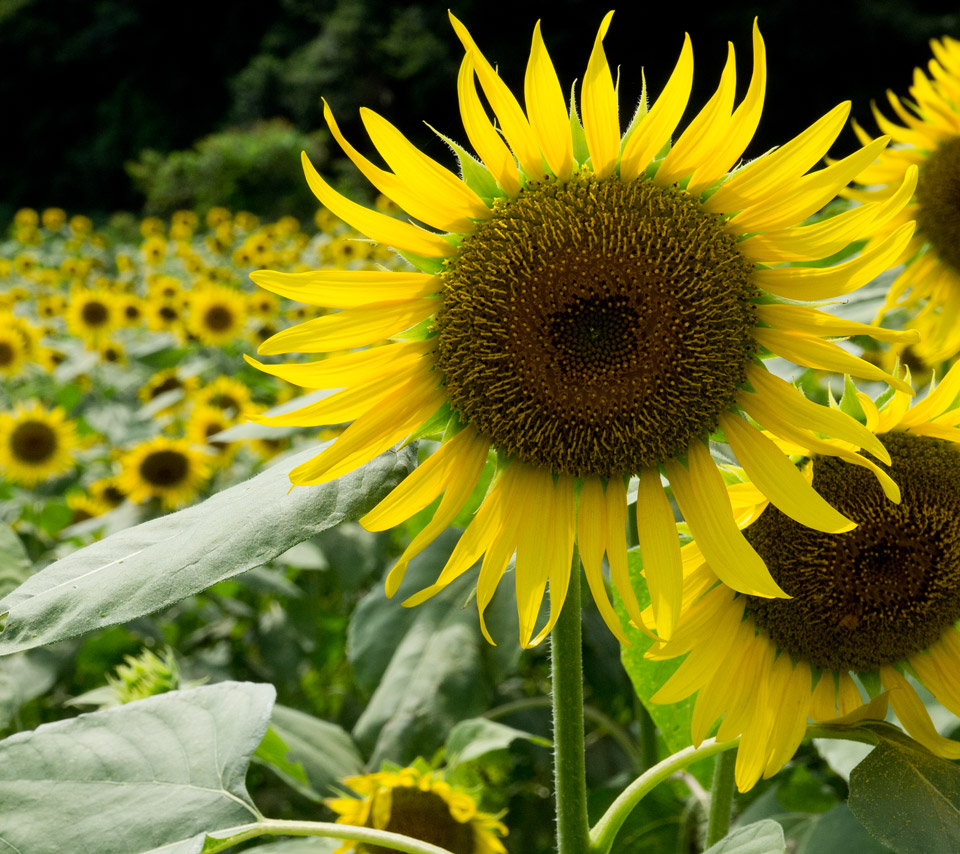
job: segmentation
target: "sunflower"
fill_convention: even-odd
[[[58,407],[48,410],[44,409],[38,401],[31,401],[26,404],[20,404],[13,413],[0,414],[0,470],[9,480],[28,487],[54,476],[66,473],[74,467],[72,452],[78,443],[74,423],[67,419],[65,411]]]
[[[66,312],[66,320],[69,331],[74,335],[87,341],[98,342],[113,334],[120,322],[116,295],[101,289],[72,288]]]
[[[890,90],[886,93],[891,107],[904,126],[889,121],[874,104],[873,111],[878,127],[898,144],[885,150],[857,179],[862,189],[850,189],[843,194],[871,204],[894,195],[908,170],[919,166],[919,180],[913,200],[891,221],[891,225],[916,219],[917,231],[904,253],[908,262],[891,287],[879,318],[896,308],[906,309],[911,315],[906,325],[921,332],[921,341],[912,347],[913,355],[932,367],[955,357],[960,350],[960,325],[954,322],[960,309],[960,42],[948,37],[930,42],[935,59],[929,60],[930,77],[917,68],[909,91],[913,102],[902,100]],[[863,144],[870,144],[870,136],[856,122],[853,126]]]
[[[178,399],[164,409],[169,410],[180,406],[186,396],[191,394],[200,382],[196,377],[183,377],[175,367],[159,371],[145,384],[141,388],[139,392],[140,399],[146,404],[165,394],[174,391],[179,391],[183,393],[184,397]]]
[[[211,437],[227,429],[235,423],[233,418],[228,417],[225,410],[217,407],[201,405],[194,408],[189,418],[186,429],[186,437],[195,445],[205,447],[213,454],[210,461],[221,467],[227,465],[232,460],[239,446],[235,443],[216,441],[210,441]]]
[[[219,376],[199,389],[192,396],[194,401],[197,405],[214,407],[231,413],[237,416],[247,411],[252,405],[252,398],[250,390],[244,383],[227,376]]]
[[[187,329],[203,344],[214,346],[226,345],[241,335],[247,316],[245,297],[240,293],[230,288],[210,284],[192,291],[187,320]]]
[[[773,776],[794,754],[810,719],[828,723],[844,716],[877,717],[877,703],[865,706],[854,677],[889,693],[889,704],[908,733],[933,752],[951,759],[960,758],[960,744],[938,735],[908,676],[923,684],[949,710],[960,717],[960,630],[960,475],[960,409],[956,408],[960,379],[960,363],[912,409],[907,395],[898,391],[881,411],[868,396],[856,395],[867,424],[890,452],[892,462],[883,471],[896,481],[899,504],[890,501],[891,481],[884,488],[863,469],[850,469],[829,456],[813,455],[808,471],[815,488],[859,526],[853,531],[831,535],[811,530],[784,516],[750,483],[728,487],[748,539],[765,560],[774,578],[793,598],[772,600],[741,594],[719,581],[695,540],[684,547],[685,591],[681,623],[671,639],[654,645],[646,656],[659,660],[690,654],[652,700],[671,704],[697,692],[691,734],[698,746],[721,715],[718,740],[742,735],[736,763],[737,786],[745,792],[761,777]]]
[[[850,104],[841,104],[793,140],[732,173],[759,122],[766,82],[765,45],[755,26],[753,72],[745,99],[733,110],[735,60],[732,47],[716,93],[669,147],[690,93],[693,63],[689,38],[665,87],[651,108],[642,107],[621,135],[616,90],[603,47],[612,12],[601,23],[581,87],[582,117],[567,104],[537,24],[525,78],[526,114],[458,19],[450,17],[465,50],[457,87],[466,134],[482,163],[459,147],[462,179],[416,149],[395,127],[369,109],[360,111],[365,128],[392,172],[376,167],[345,140],[328,105],[325,117],[338,144],[373,185],[432,231],[360,206],[337,194],[303,157],[307,181],[321,203],[369,238],[397,249],[418,271],[254,272],[254,282],[280,295],[340,311],[282,331],[260,345],[259,353],[332,353],[320,362],[287,366],[252,364],[303,387],[344,389],[300,411],[268,420],[281,426],[354,422],[328,450],[290,472],[294,485],[325,483],[357,468],[399,441],[441,427],[441,447],[361,522],[372,531],[392,527],[444,496],[430,524],[414,539],[387,580],[388,596],[396,592],[409,561],[455,519],[474,490],[492,447],[498,458],[497,478],[436,583],[404,604],[420,603],[484,557],[477,588],[481,617],[514,553],[522,645],[537,644],[551,631],[565,597],[576,539],[594,598],[610,628],[624,639],[600,574],[603,555],[634,619],[640,612],[626,573],[627,480],[638,476],[637,521],[660,633],[669,636],[678,615],[681,562],[673,515],[660,477],[665,473],[687,521],[722,578],[735,589],[762,596],[784,595],[733,521],[723,482],[705,441],[710,436],[727,441],[770,498],[805,524],[833,532],[853,527],[808,486],[771,441],[742,416],[743,411],[777,436],[816,439],[815,432],[845,439],[888,460],[875,435],[841,412],[817,406],[767,370],[759,357],[773,353],[803,365],[907,385],[824,339],[861,333],[895,341],[916,340],[915,334],[881,330],[837,318],[797,301],[824,300],[855,290],[889,265],[910,239],[913,225],[903,225],[859,256],[834,265],[787,267],[784,262],[816,262],[872,235],[899,213],[913,191],[915,173],[893,197],[807,227],[793,227],[818,210],[878,155],[887,141],[873,142],[832,166],[810,173],[845,125]],[[539,632],[534,627],[547,584],[551,590],[549,619]],[[497,118],[498,132],[480,101],[476,78]],[[383,348],[357,349],[390,337],[402,339]],[[833,449],[858,465],[873,464],[849,451]]]
[[[134,503],[140,503],[152,498],[160,499],[165,509],[173,509],[189,501],[197,495],[210,473],[206,454],[195,449],[188,440],[157,437],[126,452],[121,458],[122,472],[118,480],[119,487]]]
[[[19,374],[22,368],[26,353],[23,337],[17,330],[12,329],[0,328],[0,375],[11,378]]]
[[[90,483],[87,489],[88,493],[93,500],[111,509],[116,507],[123,503],[127,496],[120,486],[118,477],[107,477],[96,480]]]
[[[445,781],[440,773],[416,766],[344,778],[343,783],[356,793],[356,797],[329,798],[325,802],[338,816],[337,823],[358,827],[367,827],[398,833],[438,846],[455,854],[507,854],[499,838],[508,832],[497,817],[480,811],[474,798],[467,792],[457,788]],[[335,853],[386,854],[387,850],[381,846],[346,841]]]

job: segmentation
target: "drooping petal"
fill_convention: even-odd
[[[654,467],[640,471],[636,508],[639,543],[658,635],[665,640],[670,639],[679,620],[682,594],[682,563],[679,539],[676,532],[674,515],[661,483],[659,471]]]
[[[574,165],[572,141],[566,104],[555,69],[541,35],[539,20],[535,26],[524,82],[524,94],[527,113],[541,151],[554,175],[562,181],[569,179]]]

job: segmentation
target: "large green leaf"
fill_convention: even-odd
[[[851,811],[874,837],[901,854],[956,854],[960,849],[960,766],[936,756],[891,726],[869,725],[878,738],[878,745],[851,773],[849,783],[850,790],[848,802]]]
[[[725,838],[708,849],[704,854],[785,854],[786,846],[783,829],[778,823],[772,820],[763,820],[734,830]]]
[[[890,849],[873,839],[867,831],[851,812],[846,804],[839,804],[815,819],[809,832],[804,836],[797,849],[797,854],[890,854]]]
[[[0,659],[0,730],[6,729],[22,706],[31,700],[44,694],[55,684],[59,672],[74,651],[75,644],[69,644],[53,649],[35,649]]]
[[[169,854],[193,851],[198,834],[257,820],[261,817],[246,791],[244,780],[250,757],[266,731],[275,694],[273,686],[230,682],[162,695],[40,727],[0,742],[0,849],[33,854],[95,851],[99,854],[141,854],[159,849]]]
[[[307,797],[318,800],[333,794],[333,788],[342,778],[361,773],[363,769],[363,761],[349,734],[337,725],[285,706],[276,705],[271,720],[271,731],[286,747],[284,759],[296,767],[296,771],[272,762],[267,763],[291,785]],[[258,757],[264,758],[258,750]]]
[[[447,764],[451,769],[460,764],[473,762],[489,753],[504,750],[515,740],[522,739],[543,746],[550,746],[552,742],[539,736],[484,718],[474,718],[461,721],[454,726],[447,739],[445,751]]]
[[[418,756],[431,756],[457,721],[477,716],[487,708],[492,688],[484,666],[486,642],[480,633],[476,606],[469,602],[476,580],[475,572],[467,572],[430,600],[410,610],[400,604],[407,596],[435,582],[459,534],[448,530],[412,563],[402,588],[393,600],[386,599],[382,587],[375,588],[357,607],[350,624],[347,649],[359,686],[374,693],[352,732],[360,747],[371,754],[370,766],[377,767],[383,759],[406,764]],[[502,589],[487,612],[516,608]],[[502,644],[516,644],[516,629],[502,639]]]
[[[245,482],[217,494],[198,505],[114,534],[46,567],[0,601],[0,613],[8,614],[0,639],[0,654],[7,654],[45,644],[149,614],[241,572],[260,565],[319,532],[366,512],[410,472],[416,461],[415,447],[385,453],[357,471],[325,485],[290,489],[288,471],[318,453],[316,448],[299,454]]]

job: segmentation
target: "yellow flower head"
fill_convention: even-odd
[[[186,503],[196,496],[209,476],[210,468],[206,454],[194,448],[188,440],[158,437],[142,444],[125,453],[121,459],[122,471],[118,482],[121,490],[134,502],[140,503],[152,498],[160,499],[165,509],[173,509]]]
[[[220,346],[231,342],[241,335],[247,319],[246,301],[242,293],[227,287],[209,284],[191,291],[187,322],[187,328],[203,345]]]
[[[916,219],[917,233],[905,249],[906,267],[892,285],[880,316],[900,307],[908,312],[907,327],[921,332],[920,342],[912,347],[912,355],[931,367],[952,359],[960,352],[960,325],[956,321],[960,308],[960,113],[960,41],[947,37],[930,42],[935,59],[929,60],[929,77],[920,69],[915,69],[910,102],[887,90],[890,105],[903,127],[887,119],[874,104],[873,111],[878,127],[898,144],[882,151],[876,161],[856,179],[865,188],[848,190],[844,195],[870,204],[894,196],[908,171],[919,166],[919,180],[913,200],[891,221],[890,227]],[[870,144],[870,136],[856,122],[853,126],[863,144]]]
[[[22,335],[16,329],[0,327],[0,375],[9,378],[16,376],[20,373],[25,359],[26,351]]]
[[[218,376],[212,381],[197,389],[193,398],[198,405],[214,407],[225,411],[235,418],[244,414],[252,405],[252,399],[250,390],[244,383],[227,376]]]
[[[742,734],[735,770],[738,788],[746,791],[762,776],[771,777],[791,758],[804,734],[808,719],[823,722],[885,716],[882,698],[866,705],[852,676],[877,673],[893,710],[907,731],[930,750],[948,758],[960,759],[960,744],[939,736],[907,675],[924,684],[945,707],[960,717],[960,632],[954,627],[960,617],[960,411],[960,364],[911,409],[909,396],[898,391],[882,410],[863,394],[856,396],[868,425],[892,455],[880,481],[869,471],[840,464],[835,457],[814,455],[808,473],[815,488],[859,526],[840,535],[813,531],[788,518],[748,482],[728,488],[748,540],[764,558],[774,578],[793,598],[774,600],[742,595],[719,581],[696,541],[684,546],[684,605],[680,625],[670,640],[655,645],[646,655],[657,660],[688,655],[653,700],[671,704],[696,693],[692,738],[698,745],[722,715],[717,737],[722,741]]]
[[[208,405],[197,405],[191,412],[186,429],[186,436],[194,444],[200,447],[204,447],[212,453],[211,461],[218,466],[223,466],[229,464],[239,446],[235,443],[216,441],[210,441],[211,437],[227,429],[235,423],[235,419],[228,417],[226,410]]]
[[[506,827],[494,816],[480,811],[475,800],[470,794],[447,783],[438,772],[409,767],[345,778],[343,783],[356,793],[356,797],[331,798],[324,802],[338,815],[337,823],[360,827],[367,827],[398,833],[436,845],[455,854],[507,854],[500,838],[507,833]],[[356,851],[360,854],[386,854],[387,849],[379,846],[348,841],[337,850],[337,854]]]
[[[259,353],[330,353],[322,362],[287,366],[252,364],[303,387],[344,389],[300,411],[269,420],[276,425],[353,423],[328,450],[291,471],[293,484],[325,483],[355,469],[429,424],[446,423],[440,448],[361,522],[372,531],[392,527],[444,496],[430,524],[412,542],[387,580],[387,594],[396,593],[408,562],[456,518],[479,481],[492,448],[499,461],[496,479],[436,583],[405,603],[421,602],[483,558],[476,591],[481,615],[514,555],[521,644],[537,644],[551,631],[566,593],[576,540],[594,598],[612,630],[624,638],[604,586],[601,566],[605,552],[613,579],[635,621],[641,613],[626,573],[627,481],[638,477],[637,521],[659,633],[669,637],[680,609],[681,557],[662,475],[721,578],[737,590],[767,597],[784,595],[734,523],[723,482],[705,440],[727,441],[748,471],[782,472],[793,467],[743,413],[780,437],[835,436],[888,458],[874,435],[845,414],[815,405],[766,369],[758,356],[773,353],[803,365],[907,385],[825,339],[859,333],[915,341],[916,334],[887,332],[842,320],[797,302],[833,299],[871,280],[900,254],[913,232],[906,224],[856,258],[826,266],[782,266],[787,262],[821,261],[886,226],[912,194],[916,173],[890,198],[811,226],[799,227],[876,157],[887,141],[876,141],[829,167],[813,171],[845,124],[850,104],[841,104],[792,141],[736,169],[759,121],[766,85],[765,48],[758,29],[753,30],[753,70],[744,100],[734,107],[735,59],[732,46],[717,91],[670,145],[690,94],[694,58],[689,38],[666,86],[648,110],[645,103],[624,128],[603,41],[612,13],[603,18],[580,89],[581,114],[568,105],[537,24],[524,78],[524,110],[460,22],[450,17],[465,50],[457,85],[465,133],[480,160],[460,150],[461,178],[418,150],[392,124],[367,108],[360,111],[364,126],[390,170],[377,167],[344,138],[329,107],[324,110],[333,137],[370,183],[428,229],[355,204],[333,190],[304,157],[307,182],[322,204],[370,239],[393,247],[417,269],[405,272],[378,270],[251,274],[261,287],[305,303],[340,310],[280,332],[260,345]],[[757,479],[782,510],[821,530],[844,531],[853,524],[830,507],[796,473]],[[551,611],[545,626],[536,628],[541,601],[549,585]],[[395,343],[369,350],[368,345],[391,337]],[[479,97],[477,80],[497,123]]]
[[[0,473],[11,481],[28,487],[52,477],[69,472],[74,467],[73,452],[78,443],[75,427],[62,408],[44,409],[38,401],[31,401],[26,404],[20,404],[13,413],[0,414]]]
[[[184,377],[175,367],[157,372],[140,390],[139,394],[142,401],[148,403],[163,395],[172,391],[181,391],[184,395],[166,409],[179,407],[198,385],[199,381],[196,377]]]
[[[109,291],[76,287],[71,290],[66,319],[68,328],[73,335],[92,342],[98,342],[115,334],[115,330],[120,324],[117,297]]]

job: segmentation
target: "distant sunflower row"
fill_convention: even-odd
[[[202,219],[194,211],[178,211],[171,219],[116,217],[100,231],[85,217],[52,208],[18,210],[0,250],[0,519],[25,529],[38,524],[49,535],[128,503],[169,511],[243,478],[290,444],[289,431],[256,428],[243,440],[220,440],[217,435],[292,397],[292,385],[248,368],[236,369],[239,356],[288,326],[324,312],[252,287],[248,273],[271,264],[295,272],[318,265],[363,271],[386,261],[384,253],[321,210],[309,235],[292,216],[262,225],[254,214],[214,208]]]

